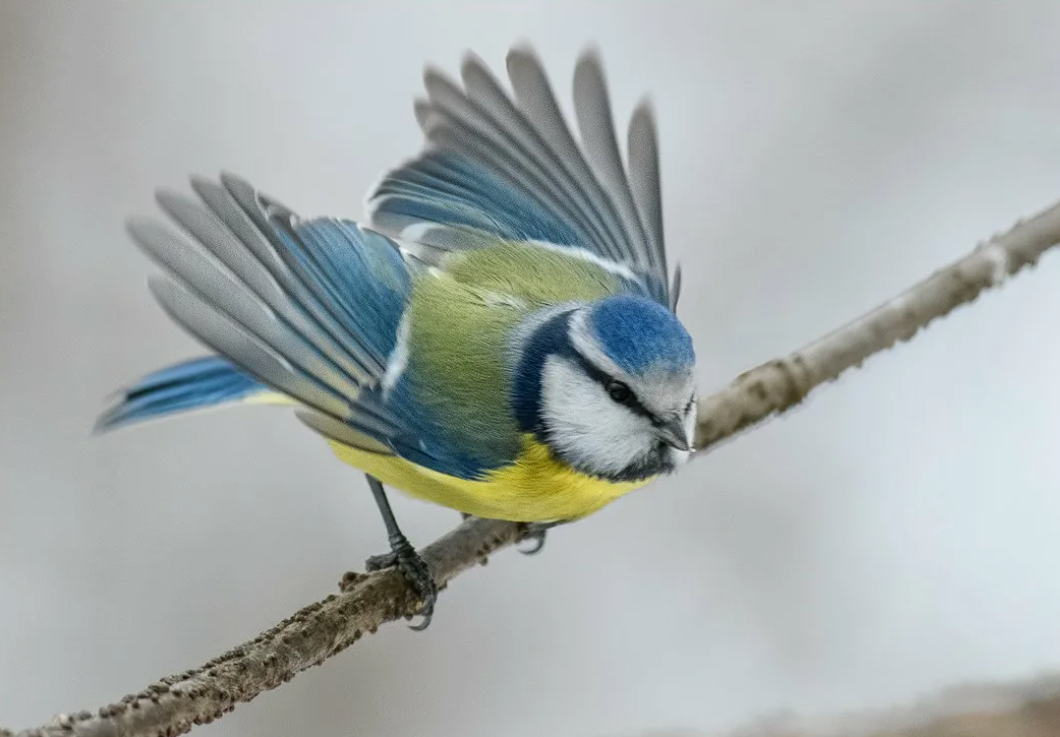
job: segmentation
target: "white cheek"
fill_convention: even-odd
[[[601,386],[565,360],[551,356],[546,362],[543,373],[542,415],[551,431],[551,441],[563,455],[585,466],[603,473],[618,473],[634,462],[644,457],[654,446],[654,434],[648,421],[611,400]]]

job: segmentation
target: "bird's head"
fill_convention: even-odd
[[[584,473],[617,481],[635,481],[672,471],[689,457],[696,423],[695,358],[691,338],[675,315],[656,302],[640,297],[619,295],[557,313],[539,324],[523,345],[516,377],[515,409],[524,430],[534,432],[558,458]]]

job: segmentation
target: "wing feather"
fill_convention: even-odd
[[[529,158],[538,164],[546,181],[556,183],[556,198],[561,207],[569,207],[570,217],[590,232],[584,233],[585,242],[591,241],[600,242],[610,257],[617,260],[621,258],[621,247],[618,242],[619,234],[609,231],[598,203],[592,200],[582,183],[573,175],[543,138],[541,134],[515,105],[482,61],[470,54],[464,61],[462,75],[469,99],[480,106],[490,117],[493,123],[507,132],[507,140],[514,146],[523,145]]]
[[[179,237],[162,225],[151,221],[132,220],[128,227],[130,235],[146,254],[183,284],[191,288],[216,310],[265,345],[275,349],[282,349],[290,361],[295,362],[341,394],[356,396],[359,390],[357,383],[342,372],[332,359],[331,347],[325,342],[313,343],[313,330],[301,331],[292,327],[252,294],[246,286],[187,240]]]
[[[573,136],[554,95],[546,73],[540,61],[530,49],[517,47],[508,54],[507,67],[518,107],[554,152],[557,159],[565,162],[579,189],[583,191],[604,223],[615,260],[632,251],[632,244],[607,195],[594,175]]]
[[[163,191],[157,196],[162,209],[183,229],[183,235],[151,220],[132,219],[127,228],[135,241],[168,275],[151,279],[151,290],[169,315],[197,338],[262,383],[290,397],[314,413],[347,426],[352,437],[362,437],[358,446],[374,452],[404,444],[410,435],[408,419],[384,404],[376,390],[386,370],[386,361],[397,340],[396,329],[405,308],[411,284],[406,263],[393,241],[343,220],[329,219],[302,221],[279,202],[258,193],[241,180],[226,174],[221,185],[201,179],[192,181],[205,206],[182,195]]]
[[[393,235],[444,249],[478,247],[489,237],[542,242],[586,251],[636,273],[642,278],[627,285],[670,307],[671,299],[663,239],[657,140],[650,110],[644,105],[634,114],[629,131],[629,167],[624,166],[615,136],[608,93],[600,60],[593,51],[582,55],[574,73],[575,112],[582,142],[578,145],[561,112],[540,62],[530,50],[518,47],[509,53],[507,67],[515,98],[506,93],[482,61],[469,54],[461,68],[463,88],[433,69],[425,72],[426,99],[415,102],[416,117],[424,131],[427,144],[420,156],[387,174],[367,198],[373,226]]]
[[[661,195],[661,180],[657,131],[651,106],[645,101],[637,106],[631,118],[628,133],[628,163],[630,190],[637,207],[650,248],[649,254],[654,254],[654,266],[664,274],[668,273],[665,249]]]
[[[153,276],[149,278],[150,290],[170,317],[209,347],[264,383],[310,407],[336,418],[344,419],[353,414],[348,400],[314,376],[269,349],[235,322],[213,307],[191,290],[163,277]]]
[[[634,251],[633,256],[638,260],[654,267],[652,251],[646,247],[645,233],[636,212],[615,136],[609,97],[601,63],[597,54],[591,51],[581,56],[575,68],[574,81],[574,107],[583,147],[598,179],[610,198],[622,222],[625,232],[629,234]]]
[[[293,213],[279,202],[258,193],[245,181],[226,173],[221,179],[225,188],[253,224],[260,236],[252,240],[257,246],[269,249],[285,266],[286,270],[278,268],[273,272],[281,277],[283,287],[293,300],[304,307],[327,334],[336,339],[349,338],[349,329],[341,323],[341,311],[328,296],[321,283],[307,272],[304,260],[299,257],[304,248],[297,233],[292,228]],[[385,370],[385,357],[375,356],[367,367],[366,380]],[[349,348],[364,349],[357,341],[349,341]]]

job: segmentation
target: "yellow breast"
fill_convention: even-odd
[[[517,461],[511,465],[491,472],[482,480],[467,480],[445,475],[419,466],[396,456],[385,456],[330,442],[333,450],[341,460],[410,495],[479,517],[522,522],[539,522],[580,518],[596,511],[623,495],[648,483],[653,479],[616,483],[582,474],[555,460],[545,446],[528,433],[523,438],[523,448]]]

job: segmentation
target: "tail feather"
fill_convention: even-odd
[[[194,359],[170,366],[147,375],[123,391],[114,405],[100,416],[96,424],[96,431],[107,431],[123,426],[180,412],[210,407],[247,398],[252,395],[269,391],[266,387],[240,371],[222,358],[212,356]]]

